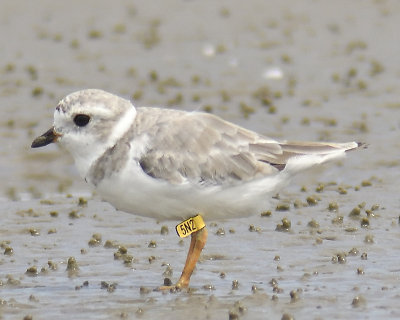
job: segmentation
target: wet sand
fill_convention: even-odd
[[[67,317],[77,319],[271,319],[399,319],[399,207],[398,194],[400,105],[398,84],[400,75],[398,60],[400,52],[396,35],[399,29],[400,4],[396,1],[280,1],[275,3],[262,1],[240,2],[180,1],[148,2],[71,1],[67,3],[41,0],[36,2],[16,1],[0,3],[0,33],[5,44],[1,49],[0,76],[0,140],[1,215],[0,238],[0,319],[47,319]],[[29,149],[32,139],[49,128],[56,102],[71,91],[90,87],[100,88],[133,99],[136,105],[169,106],[187,110],[204,110],[277,139],[363,141],[369,144],[368,149],[349,153],[347,158],[300,175],[273,200],[264,215],[256,214],[250,218],[208,222],[210,235],[187,292],[165,293],[152,291],[168,278],[176,282],[183,266],[190,240],[180,241],[173,228],[179,221],[156,221],[117,211],[98,197],[78,176],[70,156],[56,146],[38,150]]]

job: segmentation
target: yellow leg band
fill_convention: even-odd
[[[180,223],[176,226],[176,231],[179,237],[183,238],[188,236],[193,233],[200,230],[205,227],[205,224],[203,219],[201,215],[197,215],[195,216],[190,218]]]

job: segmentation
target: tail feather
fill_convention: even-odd
[[[301,171],[313,166],[314,165],[323,163],[335,159],[343,157],[346,152],[367,147],[366,143],[354,142],[341,143],[323,142],[281,142],[281,146],[283,153],[277,160],[274,166],[281,170],[285,169],[286,171],[293,172]]]
[[[363,143],[351,142],[343,143],[321,142],[285,142],[280,144],[284,153],[288,153],[301,155],[312,154],[326,154],[339,151],[338,150],[348,151],[356,149],[364,145]]]

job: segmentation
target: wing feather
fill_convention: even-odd
[[[245,181],[277,172],[276,168],[269,163],[274,161],[283,151],[277,142],[230,123],[210,114],[192,112],[190,113],[173,110],[163,110],[152,108],[138,108],[137,123],[146,118],[147,126],[139,125],[137,135],[148,134],[148,148],[138,161],[147,174],[155,178],[166,180],[172,183],[182,183],[186,181],[196,182],[200,184],[211,184],[218,185],[226,183],[232,184],[236,181]],[[149,117],[154,121],[148,121]]]
[[[187,112],[170,109],[146,108],[138,108],[135,123],[135,136],[147,135],[147,147],[138,160],[144,172],[153,177],[177,184],[184,183],[188,181],[202,185],[216,185],[233,184],[240,181],[248,181],[258,177],[264,177],[278,172],[284,169],[290,159],[298,157],[314,155],[319,156],[323,159],[331,159],[327,155],[340,154],[345,151],[355,149],[363,145],[354,142],[344,143],[304,142],[279,142],[236,125],[210,114],[194,112]]]

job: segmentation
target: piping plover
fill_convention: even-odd
[[[339,143],[311,142],[279,142],[231,123],[211,114],[147,107],[135,108],[130,101],[99,89],[87,89],[70,94],[60,101],[55,110],[53,127],[32,142],[32,148],[41,147],[57,141],[71,153],[81,176],[98,191],[100,195],[118,209],[135,214],[158,219],[185,220],[176,227],[180,236],[191,235],[191,242],[186,262],[182,274],[175,287],[180,288],[188,287],[191,275],[207,239],[207,229],[202,219],[211,219],[241,217],[262,212],[267,206],[271,195],[276,193],[296,173],[321,163],[344,156],[346,151],[357,149],[363,145],[357,142]]]

